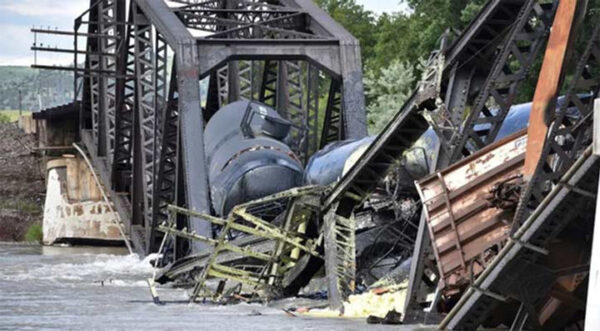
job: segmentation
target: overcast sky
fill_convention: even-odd
[[[73,19],[87,8],[89,0],[0,0],[0,65],[29,65],[34,62],[33,53],[29,50],[33,42],[33,35],[30,31],[32,26],[72,31],[73,27]],[[376,13],[399,11],[400,6],[400,0],[357,0],[357,2]],[[72,62],[72,55],[57,55],[50,53],[38,53],[38,64],[66,64]],[[72,40],[68,37],[50,39],[46,36],[39,36],[38,45],[66,48],[72,48]]]

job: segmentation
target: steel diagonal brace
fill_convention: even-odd
[[[291,233],[279,229],[261,219],[254,216],[246,212],[245,208],[238,210],[236,209],[228,220],[224,220],[216,217],[187,210],[183,208],[172,205],[168,207],[169,211],[181,214],[221,226],[226,226],[231,229],[244,232],[249,234],[276,240],[280,240],[319,258],[320,254],[313,248],[311,244],[307,245],[298,244],[298,238],[290,238]],[[254,228],[236,223],[235,214],[257,226],[259,229]],[[188,239],[194,239],[214,245],[215,240],[194,234],[196,237]],[[180,231],[175,229],[170,232]],[[158,229],[164,229],[163,225]]]
[[[162,0],[134,0],[169,45],[175,52],[175,60],[177,64],[178,88],[178,96],[181,128],[181,148],[183,164],[178,165],[179,171],[183,170],[184,183],[186,195],[186,204],[189,208],[206,214],[210,213],[210,204],[208,178],[206,166],[206,159],[204,149],[204,120],[202,115],[199,80],[199,55],[196,40],[181,21]],[[207,237],[212,235],[212,229],[210,223],[204,222],[190,222],[196,232]],[[206,244],[195,242],[192,246],[192,251],[197,253],[209,248]]]
[[[217,240],[198,235],[192,232],[188,232],[186,229],[180,230],[176,229],[175,225],[160,225],[157,230],[165,233],[175,235],[179,237],[187,239],[200,241],[217,247],[220,244]],[[227,243],[223,243],[218,250],[227,250],[247,256],[270,262],[272,261],[272,257],[269,255],[233,245]]]
[[[343,306],[343,302],[354,290],[355,284],[354,282],[356,266],[355,257],[355,226],[353,217],[345,218],[337,215],[338,203],[334,203],[324,217],[324,222],[325,264],[328,284],[329,304],[330,309],[342,310]]]

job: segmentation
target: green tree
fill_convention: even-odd
[[[486,2],[485,0],[473,0],[475,1],[468,2],[464,8],[461,12],[461,19],[462,23],[467,24],[473,20],[480,11]]]
[[[314,0],[319,6],[329,13],[331,17],[343,26],[354,36],[358,39],[360,43],[363,62],[363,66],[366,63],[375,55],[374,48],[377,41],[376,32],[376,19],[374,13],[365,9],[364,6],[358,4],[353,0]]]
[[[449,29],[461,31],[475,18],[485,4],[487,0],[402,0],[407,10],[397,11],[390,7],[390,12],[377,16],[352,0],[314,0],[360,41],[364,68],[369,126],[372,133],[379,131],[390,118],[401,106],[407,95],[413,90],[421,76],[419,62],[428,57],[432,50],[439,46],[439,39],[443,32]],[[578,34],[579,36],[576,48],[581,51],[591,32],[597,23],[600,12],[600,0],[590,0],[588,4],[588,16]],[[525,102],[531,100],[535,86],[541,61],[541,56],[534,66],[528,81],[521,85],[518,102]]]
[[[405,62],[412,62],[413,58],[409,52],[411,45],[411,39],[406,37],[409,30],[410,22],[410,17],[401,13],[390,14],[384,13],[379,17],[375,28],[377,40],[374,49],[374,56],[368,62],[366,67],[370,70],[379,71],[390,64],[390,61],[396,59]]]
[[[413,89],[413,83],[414,79],[413,68],[405,62],[394,60],[388,67],[383,69],[378,75],[372,71],[367,72],[364,79],[366,94],[372,100],[367,108],[367,117],[370,135],[379,133],[398,111],[411,94]]]

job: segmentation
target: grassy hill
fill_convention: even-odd
[[[6,123],[17,122],[19,118],[19,110],[0,110],[0,123]],[[30,113],[29,111],[23,111],[22,114],[25,114]]]
[[[72,73],[63,71],[54,71],[34,69],[22,66],[0,66],[0,110],[14,110],[19,109],[19,88],[22,92],[22,98],[23,110],[39,111],[40,107],[45,108],[51,107],[71,102],[73,97],[73,77]]]

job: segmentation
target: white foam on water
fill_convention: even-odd
[[[102,286],[113,287],[148,287],[148,285],[147,281],[143,280],[129,280],[113,279],[109,279],[102,282]]]
[[[73,283],[71,282],[92,282],[101,284],[105,286],[146,286],[144,279],[152,275],[153,268],[150,262],[156,255],[151,255],[142,260],[136,255],[83,254],[79,254],[72,257],[71,261],[75,260],[78,262],[66,263],[42,264],[34,264],[27,267],[17,266],[8,270],[0,271],[0,279],[19,281],[30,280]]]

